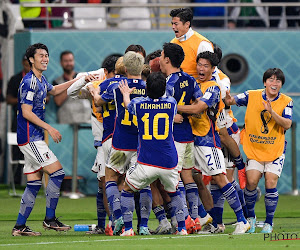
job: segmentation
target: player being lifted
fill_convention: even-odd
[[[183,212],[183,203],[180,197],[180,191],[176,191],[179,175],[177,165],[178,159],[173,137],[173,123],[177,104],[174,98],[170,97],[161,97],[165,94],[166,80],[162,73],[158,72],[156,73],[151,73],[147,79],[147,97],[141,97],[130,100],[130,96],[133,92],[135,88],[129,88],[126,82],[122,80],[119,88],[123,94],[124,104],[128,111],[137,117],[139,136],[139,143],[137,164],[133,166],[127,171],[125,181],[126,183],[121,195],[121,205],[124,218],[125,230],[121,236],[133,236],[134,234],[132,227],[132,215],[134,208],[134,196],[133,192],[140,190],[150,184],[155,180],[159,179],[171,198],[172,204],[176,209],[175,213],[177,218],[178,226],[177,235],[187,235],[185,224],[185,220]]]
[[[224,196],[235,213],[238,221],[235,229],[234,234],[241,234],[246,232],[251,227],[244,216],[240,201],[236,191],[225,175],[226,173],[224,158],[223,154],[221,150],[220,137],[216,130],[216,119],[221,108],[222,103],[221,98],[220,88],[216,82],[211,80],[213,72],[218,63],[218,59],[216,54],[207,51],[200,53],[197,57],[197,71],[199,75],[199,80],[202,92],[203,92],[203,97],[197,99],[195,105],[179,105],[178,110],[185,113],[197,114],[191,118],[191,122],[193,133],[195,136],[195,150],[196,168],[197,168],[206,175],[211,176],[220,188]],[[214,208],[209,212],[213,219],[213,223],[208,225],[203,228],[203,233],[215,233],[220,231],[215,219]]]

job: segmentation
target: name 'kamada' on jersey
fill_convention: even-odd
[[[152,104],[148,103],[142,103],[140,107],[142,109],[171,109],[171,103],[160,103],[156,104],[150,103]]]

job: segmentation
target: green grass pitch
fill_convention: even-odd
[[[103,235],[87,235],[83,232],[76,232],[72,229],[68,232],[59,233],[54,231],[44,231],[42,227],[42,222],[45,215],[45,198],[41,190],[31,215],[27,223],[33,230],[42,232],[42,236],[38,237],[11,237],[11,231],[15,223],[19,208],[20,197],[10,197],[6,187],[0,185],[0,249],[110,249],[175,249],[280,249],[284,248],[289,249],[300,249],[300,240],[294,240],[294,238],[300,238],[300,197],[283,195],[279,195],[279,203],[275,215],[274,224],[274,233],[270,235],[259,234],[261,228],[257,228],[257,233],[253,234],[237,235],[232,235],[234,228],[232,225],[227,225],[224,234],[204,235],[199,235],[195,234],[187,236],[163,235],[158,236],[154,235],[149,236],[121,237],[111,237]],[[66,198],[60,198],[56,214],[61,217],[62,221],[72,226],[76,224],[96,224],[96,197],[87,197],[77,200],[73,200]],[[258,221],[263,221],[265,216],[264,201],[263,195],[256,206],[256,212]],[[235,221],[235,215],[226,203],[224,210],[224,222],[229,223]],[[158,224],[153,213],[151,213],[149,224],[150,229],[155,229]],[[290,238],[293,232],[293,240],[284,240],[274,241],[274,239]],[[273,241],[270,240],[272,236]]]

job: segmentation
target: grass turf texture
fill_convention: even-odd
[[[215,249],[280,249],[285,247],[295,249],[300,248],[300,240],[290,240],[270,241],[270,237],[264,240],[265,236],[258,232],[262,229],[257,227],[257,233],[253,234],[237,235],[231,235],[234,229],[232,225],[227,225],[224,234],[206,235],[193,235],[185,236],[163,235],[159,236],[153,235],[149,236],[121,237],[111,237],[103,235],[87,235],[83,232],[76,232],[72,229],[68,232],[59,233],[54,231],[44,231],[42,227],[42,222],[45,215],[45,198],[41,190],[33,210],[27,223],[33,230],[42,232],[42,236],[38,237],[12,237],[11,232],[16,220],[19,208],[20,201],[20,197],[9,197],[6,186],[0,186],[0,248],[11,249],[15,249],[19,248],[30,249],[92,249],[101,247],[103,249],[186,249],[190,248]],[[286,233],[296,233],[300,239],[300,197],[294,196],[280,195],[279,199],[279,203],[275,214],[273,240],[276,236],[282,239],[281,232],[286,239]],[[96,197],[87,197],[77,200],[71,200],[67,198],[60,198],[56,214],[62,216],[61,221],[72,226],[76,224],[97,224],[96,211]],[[256,207],[257,221],[263,221],[265,217],[264,199],[263,195]],[[223,217],[225,223],[233,222],[236,217],[226,202]],[[158,224],[153,213],[151,213],[149,224],[150,229],[155,229]],[[134,220],[134,227],[136,224],[136,220]]]

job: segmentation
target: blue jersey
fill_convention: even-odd
[[[172,169],[176,167],[178,162],[178,158],[173,136],[173,127],[174,117],[177,111],[177,104],[175,99],[171,97],[167,97],[156,99],[154,100],[148,97],[140,97],[132,100],[128,106],[128,112],[137,117],[139,138],[138,159],[137,159],[139,163],[165,169]]]
[[[116,109],[114,100],[109,101],[109,102],[102,106],[103,130],[104,128],[103,132],[102,143],[111,137],[113,133],[116,113]],[[115,75],[115,77],[104,80],[100,85],[100,95],[101,95],[107,90],[108,86],[112,84],[117,83],[122,79],[126,79],[120,75]]]
[[[193,77],[182,71],[168,75],[170,76],[167,77],[166,94],[168,96],[173,96],[179,105],[190,105],[191,101],[201,97],[202,93],[197,83]],[[174,140],[178,142],[183,143],[193,142],[194,139],[191,126],[189,122],[188,115],[186,114],[182,114],[183,118],[184,118],[182,123],[174,123]]]
[[[116,107],[116,116],[113,135],[112,144],[113,147],[118,150],[123,150],[136,151],[138,143],[138,137],[137,122],[136,117],[129,113],[127,109],[124,109],[123,96],[118,87],[119,82],[109,85],[106,92],[101,95],[102,99],[108,102],[114,99]],[[146,84],[143,80],[137,79],[127,79],[128,84],[129,88],[136,88],[130,96],[130,100],[131,99],[142,96],[146,96]]]
[[[32,112],[40,119],[44,121],[45,119],[45,106],[46,102],[47,92],[52,90],[53,86],[47,82],[46,77],[42,76],[41,81],[36,77],[32,71],[27,73],[20,84],[18,92],[18,112],[17,119],[18,123],[17,130],[17,140],[19,145],[24,145],[30,142],[44,140],[44,129],[30,122],[23,117],[21,105],[23,104],[32,105]]]

